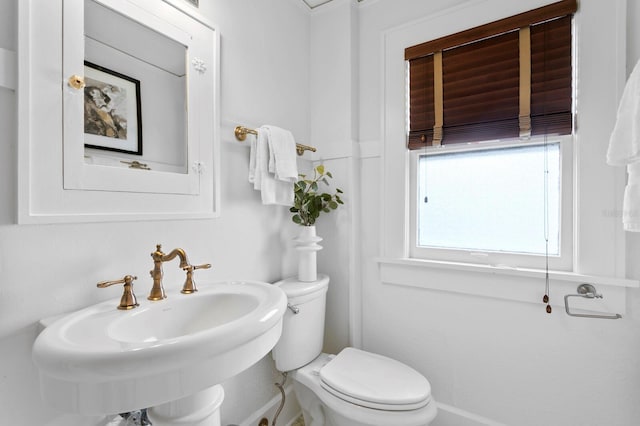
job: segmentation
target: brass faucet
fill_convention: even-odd
[[[187,256],[184,250],[180,248],[176,248],[166,255],[161,249],[161,245],[157,243],[156,250],[151,254],[154,264],[154,268],[150,272],[150,274],[153,279],[153,285],[150,293],[148,297],[148,300],[156,301],[161,300],[167,297],[163,287],[162,280],[163,276],[162,263],[173,259],[178,255],[180,259],[180,263],[179,267],[185,270],[190,266]]]

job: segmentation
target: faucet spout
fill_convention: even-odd
[[[157,244],[156,249],[151,255],[155,267],[149,272],[153,280],[153,285],[147,300],[155,301],[164,299],[167,297],[162,282],[163,274],[162,263],[173,260],[176,256],[180,258],[180,263],[179,267],[183,269],[189,267],[189,262],[185,251],[181,248],[177,248],[166,254],[162,252],[161,245]]]
[[[181,248],[176,248],[169,253],[162,256],[161,261],[163,262],[172,261],[177,255],[180,259],[180,263],[179,266],[181,269],[189,266],[189,262],[185,251]],[[157,245],[158,249],[161,245]]]

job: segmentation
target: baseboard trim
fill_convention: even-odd
[[[484,417],[444,403],[437,402],[438,414],[432,426],[508,426],[503,423],[493,420]],[[285,386],[285,396],[286,400],[283,409],[278,418],[277,423],[278,426],[291,426],[301,414],[301,409],[293,391],[293,384],[290,383]],[[267,418],[270,426],[277,409],[281,401],[281,396],[278,394],[241,422],[239,426],[258,426],[261,418]]]
[[[438,414],[432,425],[434,426],[506,426],[505,424],[474,414],[450,405],[438,402],[437,404],[438,410]]]
[[[301,413],[301,409],[295,396],[292,383],[290,383],[284,386],[285,394],[285,404],[282,411],[278,417],[277,421],[277,425],[291,426]],[[271,424],[273,417],[281,402],[281,395],[277,394],[264,405],[253,413],[243,421],[241,422],[239,426],[258,426],[261,419],[266,417],[269,421],[269,425]]]

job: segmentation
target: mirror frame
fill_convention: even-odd
[[[84,0],[21,0],[19,4],[18,51],[18,146],[18,223],[93,222],[217,217],[220,209],[219,64],[220,33],[200,16],[194,17],[169,2],[150,2],[142,0],[100,0],[96,1],[157,30],[175,28],[168,38],[185,42],[192,50],[187,57],[189,150],[186,174],[150,171],[85,164],[82,128],[78,128],[78,119],[70,127],[64,120],[65,115],[82,112],[82,96],[68,86],[69,73],[83,75],[83,69],[77,66],[83,64],[84,48]]]

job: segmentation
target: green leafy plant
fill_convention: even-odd
[[[306,175],[300,174],[300,179],[294,184],[294,205],[290,208],[290,212],[294,213],[292,219],[294,223],[306,226],[314,225],[321,212],[328,213],[344,204],[339,195],[344,192],[336,187],[336,194],[324,193],[319,192],[319,183],[329,186],[327,178],[332,178],[331,173],[325,170],[324,165],[319,165],[314,168],[314,175],[312,179],[308,179]]]

